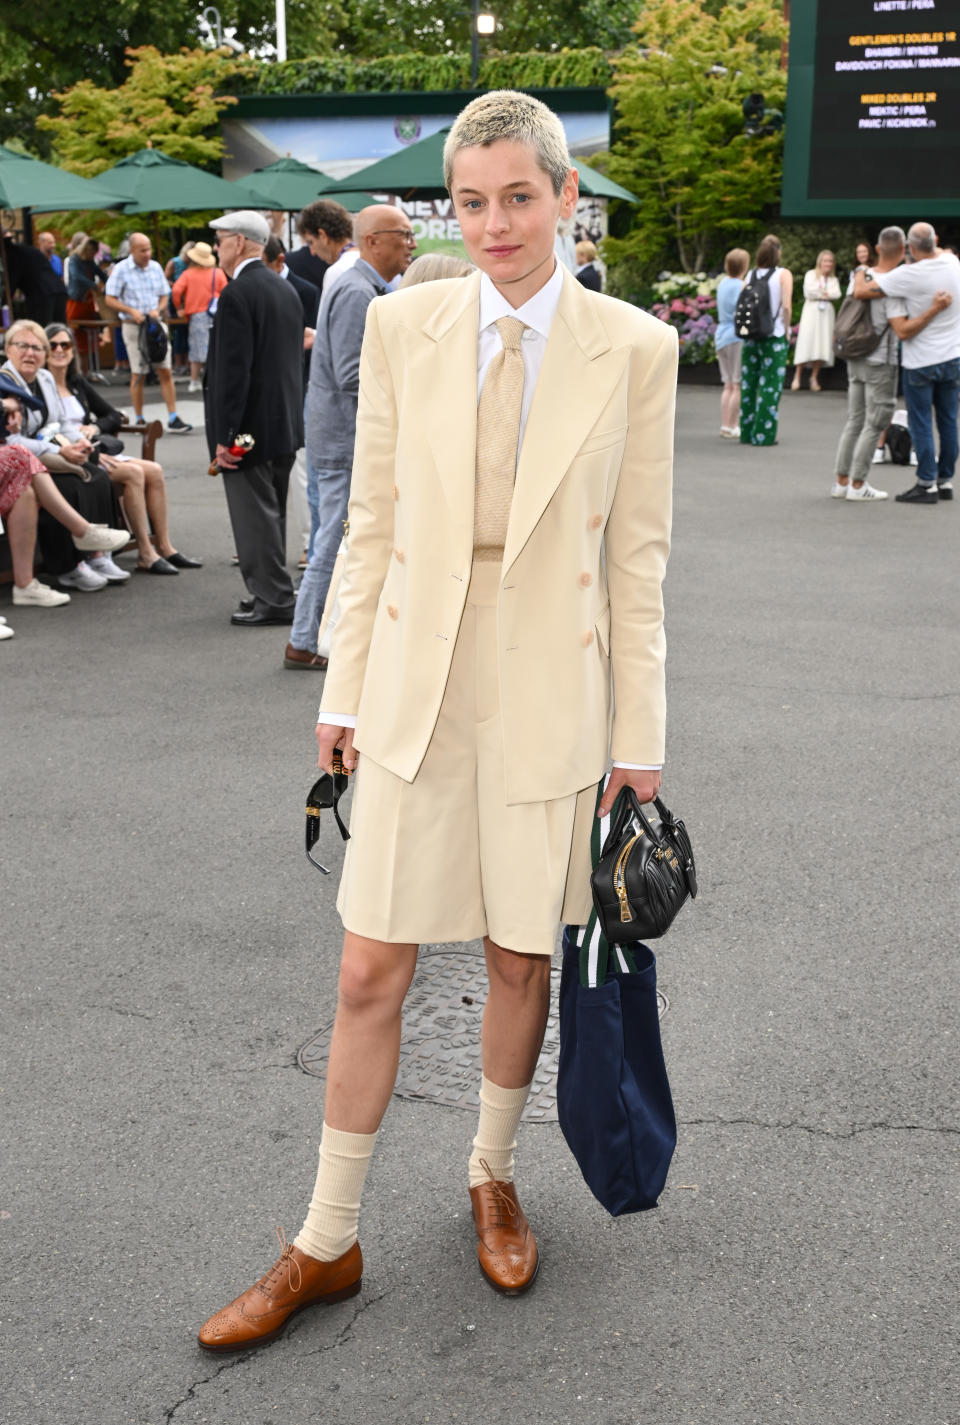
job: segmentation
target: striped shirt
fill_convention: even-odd
[[[157,308],[160,299],[169,295],[171,288],[158,262],[151,260],[144,269],[137,265],[129,256],[114,267],[107,281],[106,294],[118,298],[127,306],[147,314]]]

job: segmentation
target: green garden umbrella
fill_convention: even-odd
[[[592,197],[614,198],[636,204],[640,201],[635,195],[600,172],[574,157],[572,161],[580,176],[579,189],[581,196]]]
[[[442,152],[448,130],[441,131],[386,158],[364,168],[348,178],[331,183],[324,195],[341,200],[342,195],[357,192],[361,183],[365,190],[393,194],[405,199],[415,196],[426,198],[448,196],[443,180]]]
[[[180,212],[216,209],[269,209],[274,205],[265,195],[244,183],[229,181],[174,158],[155,148],[145,148],[121,160],[111,168],[96,176],[98,181],[122,194],[120,205],[126,214],[154,213],[160,211]]]
[[[326,195],[335,181],[319,170],[297,159],[287,156],[248,175],[244,181],[256,186],[258,191],[271,199],[270,209],[296,213],[319,197]],[[357,211],[375,201],[366,191],[341,195],[337,199],[350,211]]]
[[[327,196],[336,197],[352,192],[361,181],[366,189],[394,194],[406,199],[414,197],[427,198],[448,196],[443,179],[443,150],[448,130],[444,129],[431,136],[365,168],[348,178],[332,184],[327,191]],[[580,176],[580,192],[582,196],[616,198],[634,203],[639,201],[633,194],[575,157],[572,161]]]
[[[0,207],[12,209],[24,208],[44,212],[108,209],[122,207],[123,199],[118,189],[100,179],[88,179],[32,158],[0,145]]]

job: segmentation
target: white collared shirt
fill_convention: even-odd
[[[547,341],[559,301],[564,279],[562,265],[557,261],[551,278],[520,308],[513,308],[485,273],[481,275],[479,307],[478,350],[478,402],[486,374],[492,360],[502,349],[502,341],[494,322],[505,316],[519,318],[527,327],[521,342],[521,352],[524,363],[524,386],[522,399],[518,450],[522,444],[526,425],[545,353]],[[319,722],[348,727],[356,727],[356,716],[321,712],[318,718]],[[635,764],[617,761],[614,766],[629,770],[660,770],[660,764]]]

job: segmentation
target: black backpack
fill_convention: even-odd
[[[869,299],[864,300],[851,295],[844,299],[836,318],[834,333],[834,348],[837,355],[847,360],[866,357],[876,350],[886,330],[886,325],[878,331],[873,324],[869,308],[871,304]]]
[[[885,445],[890,455],[891,462],[898,465],[909,465],[912,448],[912,443],[908,428],[900,423],[892,423],[887,427]]]
[[[759,276],[755,270],[751,271],[738,299],[734,317],[734,328],[738,340],[758,340],[773,336],[775,322],[771,307],[769,285],[774,269],[769,269],[763,277]]]
[[[160,364],[165,358],[169,347],[166,333],[161,323],[154,318],[148,316],[140,326],[138,339],[140,352],[144,359],[152,365]]]

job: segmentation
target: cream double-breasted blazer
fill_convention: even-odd
[[[677,342],[675,330],[626,303],[588,291],[566,273],[523,439],[504,553],[498,603],[499,673],[508,802],[561,798],[599,780],[610,759],[654,765],[664,761],[665,712],[662,583],[669,549]],[[349,510],[349,545],[321,710],[356,715],[356,749],[407,781],[414,780],[431,737],[445,688],[472,567],[475,486],[479,287],[479,275],[424,284],[375,300],[369,307],[361,358],[358,421]]]

